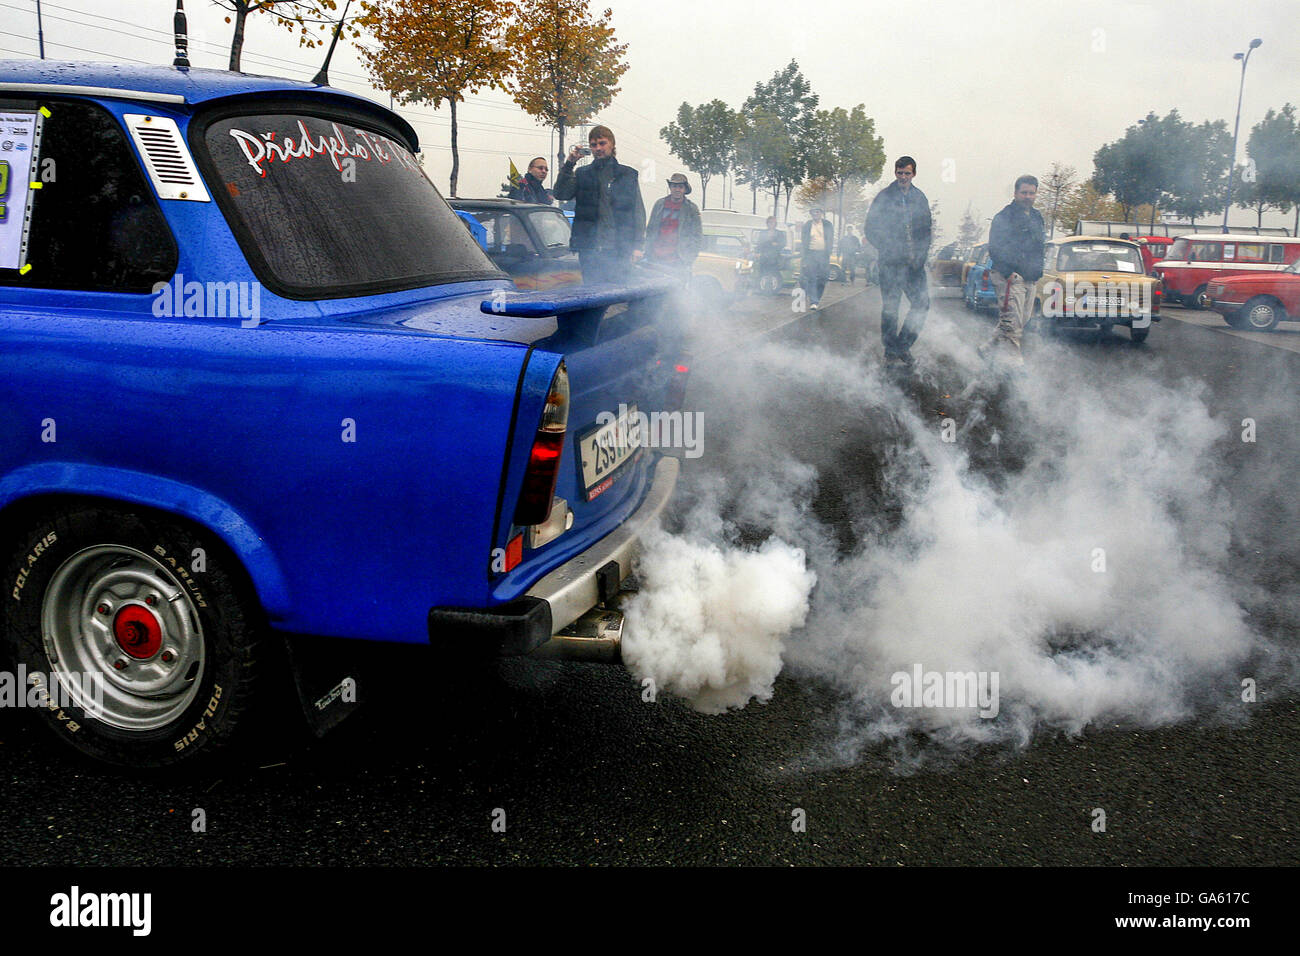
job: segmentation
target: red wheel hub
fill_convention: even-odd
[[[116,615],[113,624],[114,636],[120,648],[132,658],[144,660],[153,656],[160,650],[162,642],[161,626],[156,617],[145,607],[133,604],[124,606]]]

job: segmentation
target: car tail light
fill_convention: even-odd
[[[549,518],[563,448],[570,402],[569,382],[565,365],[561,362],[550,385],[541,421],[532,446],[520,496],[513,522],[521,526],[541,524]]]
[[[981,291],[988,291],[990,287],[989,275],[987,271],[981,275]]]

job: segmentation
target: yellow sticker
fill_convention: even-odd
[[[20,275],[25,275],[32,269],[32,265],[29,263],[21,267],[19,270]]]
[[[48,118],[52,115],[49,109],[43,106],[39,107],[39,111],[44,117]]]
[[[43,183],[39,181],[34,181],[30,182],[30,188],[34,190],[43,188]]]

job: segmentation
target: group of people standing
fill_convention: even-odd
[[[676,173],[667,180],[669,193],[654,204],[647,223],[636,169],[617,163],[615,134],[606,126],[594,126],[589,133],[587,148],[576,144],[565,157],[551,193],[543,187],[548,168],[545,158],[537,157],[509,197],[534,202],[575,199],[571,248],[577,252],[585,282],[624,282],[628,278],[634,251],[644,243],[646,261],[687,281],[703,238],[699,207],[686,198],[692,190],[684,174]],[[914,183],[918,166],[913,156],[900,156],[894,164],[895,181],[881,191],[870,204],[864,227],[865,240],[874,250],[882,301],[881,334],[887,368],[910,371],[914,363],[910,350],[922,331],[930,305],[926,265],[933,234],[929,200]],[[1021,366],[1020,340],[1033,303],[1033,288],[1043,273],[1045,230],[1042,216],[1035,208],[1037,178],[1026,174],[1015,181],[1012,200],[992,220],[988,246],[999,303],[999,320],[993,336],[980,350],[981,355]],[[818,310],[827,280],[835,230],[816,206],[801,231],[802,281],[810,309]],[[778,263],[786,239],[772,216],[757,243],[760,273]],[[842,268],[850,282],[854,280],[860,253],[866,251],[849,227],[840,243]],[[908,298],[907,314],[900,320],[902,297]],[[592,163],[578,169],[577,161],[588,154]]]
[[[674,173],[667,181],[668,195],[656,201],[647,220],[636,169],[617,162],[615,133],[604,125],[591,128],[587,146],[575,145],[564,160],[551,192],[543,186],[548,167],[544,157],[534,158],[521,182],[507,195],[512,199],[549,204],[557,200],[575,200],[570,246],[577,254],[585,283],[618,283],[627,281],[634,252],[644,244],[644,260],[687,282],[702,241],[702,220],[698,206],[686,198],[692,190],[684,173]],[[577,162],[588,154],[593,162],[579,168]]]

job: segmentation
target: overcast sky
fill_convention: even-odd
[[[889,182],[893,158],[906,152],[918,159],[917,185],[940,204],[940,224],[949,240],[967,204],[982,218],[990,217],[1009,199],[1012,180],[1023,171],[1043,175],[1054,160],[1072,164],[1086,178],[1094,151],[1151,111],[1163,115],[1175,107],[1187,121],[1233,120],[1241,71],[1233,56],[1257,36],[1265,42],[1250,57],[1242,111],[1240,157],[1251,127],[1271,107],[1300,102],[1297,0],[915,0],[909,3],[820,2],[802,8],[781,1],[609,0],[618,39],[629,46],[622,90],[599,119],[616,132],[619,159],[642,170],[647,203],[665,192],[662,180],[681,167],[657,134],[684,100],[696,105],[718,97],[737,109],[758,83],[796,59],[826,109],[863,103],[884,139],[888,168],[872,192]],[[47,57],[170,63],[171,0],[43,0]],[[501,93],[473,96],[460,108],[461,196],[494,196],[512,157],[521,170],[533,155],[552,153],[550,135]],[[263,15],[250,20],[244,52],[244,70],[309,80],[324,52],[304,49]],[[194,66],[226,67],[231,31],[224,12],[206,0],[187,0]],[[418,130],[434,181],[445,194],[450,167],[449,122],[445,108],[400,109]],[[0,0],[0,57],[36,56],[35,0]],[[334,85],[387,100],[370,88],[351,46],[341,46],[330,74]],[[723,204],[717,179],[710,184],[708,206]],[[750,193],[738,188],[734,206],[749,211]],[[1293,216],[1272,214],[1264,221],[1290,227]],[[1234,209],[1233,222],[1254,222],[1252,213]]]

